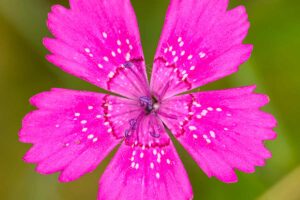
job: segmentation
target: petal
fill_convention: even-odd
[[[249,173],[254,172],[256,166],[264,166],[265,160],[271,157],[271,153],[264,147],[263,141],[275,139],[276,135],[272,128],[276,126],[276,121],[273,116],[259,110],[260,107],[268,103],[269,99],[266,95],[252,93],[255,87],[250,87],[245,87],[218,91],[202,92],[170,98],[168,101],[163,103],[161,110],[164,114],[161,118],[180,142],[194,158],[198,164],[209,177],[214,176],[225,182],[233,182],[238,181],[233,169],[237,169]],[[174,108],[182,112],[177,114]],[[167,116],[179,116],[172,118]]]
[[[79,0],[75,1],[71,1],[71,8],[67,9],[59,5],[53,6],[51,11],[48,16],[48,26],[55,39],[44,38],[44,45],[52,54],[47,56],[48,60],[62,69],[67,72],[105,89],[121,94],[128,97],[135,97],[139,95],[148,93],[147,80],[145,66],[136,19],[131,5],[129,0],[122,1],[118,0],[106,0],[102,1],[90,0]]]
[[[31,112],[24,118],[22,128],[18,136],[22,142],[33,143],[33,147],[25,154],[24,161],[32,163],[38,163],[37,172],[44,174],[48,174],[60,171],[62,172],[59,179],[64,182],[71,181],[78,178],[86,173],[91,172],[119,142],[118,137],[111,132],[111,127],[105,124],[104,108],[102,106],[105,95],[89,92],[84,92],[61,89],[53,89],[52,91],[39,94],[35,96],[31,99],[31,103],[36,106],[38,110]]]
[[[241,6],[228,11],[226,9],[228,4],[228,0],[204,0],[200,1],[188,0],[184,1],[176,0],[172,0],[168,10],[164,27],[156,54],[151,80],[151,89],[162,99],[203,85],[221,78],[237,71],[239,65],[246,61],[250,56],[252,49],[252,45],[245,45],[241,43],[247,34],[249,24],[245,8]]]
[[[120,148],[101,178],[99,186],[98,200],[135,199],[139,199],[150,200],[154,199],[159,200],[172,199],[176,200],[181,199],[191,199],[193,194],[186,172],[180,160],[172,143],[171,143],[166,146],[153,148],[133,147],[123,144]]]

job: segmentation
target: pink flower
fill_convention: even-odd
[[[56,89],[36,95],[29,101],[39,109],[30,113],[23,119],[23,126],[19,134],[20,141],[34,144],[24,157],[25,162],[36,163],[38,172],[44,174],[61,172],[59,180],[63,182],[72,181],[89,172],[93,171],[108,153],[120,143],[119,149],[99,181],[98,200],[133,199],[171,199],[177,200],[193,198],[192,189],[186,172],[169,136],[166,131],[167,127],[209,177],[213,176],[226,183],[237,182],[236,169],[249,173],[254,172],[256,166],[263,166],[266,159],[271,157],[270,152],[263,146],[263,141],[274,139],[276,134],[271,129],[277,124],[273,116],[258,110],[270,101],[267,96],[253,93],[255,86],[215,91],[180,94],[236,72],[239,66],[249,58],[252,50],[252,45],[242,44],[249,27],[245,8],[241,6],[227,11],[228,0],[171,0],[162,34],[155,57],[150,85],[147,80],[146,69],[136,19],[129,0],[70,0],[70,10],[59,5],[53,6],[48,19],[48,26],[55,38],[44,38],[44,44],[51,53],[47,59],[65,71],[120,96],[63,89]]]

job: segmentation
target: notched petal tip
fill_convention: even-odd
[[[40,174],[45,175],[49,175],[57,172],[57,170],[48,170],[44,168],[46,167],[39,165],[41,164],[37,164],[35,168],[35,171]]]
[[[54,38],[44,37],[42,40],[43,45],[47,48],[45,49],[51,49],[51,45],[52,43],[55,39]]]
[[[58,181],[62,183],[66,183],[71,182],[77,179],[77,178],[72,177],[64,175],[63,172],[61,172],[58,178]]]
[[[22,123],[20,130],[19,128],[18,137],[19,141],[23,143],[32,143],[31,139],[28,137],[28,133],[27,129],[29,124],[30,124],[30,117],[31,119],[35,112],[36,111],[32,111],[28,113],[23,117],[22,121],[21,125]],[[33,103],[30,104],[34,105]]]
[[[23,157],[22,158],[23,161],[27,163],[31,163],[34,164],[38,162],[34,159],[35,158],[31,156],[30,151],[31,150],[27,151]]]
[[[40,103],[46,101],[46,99],[47,99],[50,94],[51,96],[51,91],[43,91],[45,92],[41,92],[33,96],[29,99],[29,103],[33,106],[37,108],[41,107],[40,106]],[[31,111],[31,114],[33,114],[34,110],[32,113]],[[31,116],[29,115],[30,113],[29,113],[28,116]]]
[[[278,136],[276,132],[272,130],[269,130],[272,132],[269,134],[269,138],[265,139],[268,140],[275,140],[277,137]],[[276,126],[273,128],[277,127],[277,123]]]
[[[67,8],[61,5],[57,4],[51,6],[51,11],[53,14],[62,12],[66,10],[67,10]]]
[[[238,182],[238,177],[236,176],[234,177],[232,177],[227,179],[221,180],[223,182],[229,184],[233,184]]]
[[[252,44],[243,44],[242,47],[241,51],[244,52],[241,55],[241,63],[239,64],[242,64],[249,60],[252,54],[254,47],[254,45]]]
[[[205,172],[208,177],[208,178],[213,179],[211,178],[215,178],[220,181],[224,183],[229,184],[237,183],[238,181],[238,176],[237,176],[235,171],[231,167],[230,172],[231,173],[215,174],[209,174],[209,175]]]

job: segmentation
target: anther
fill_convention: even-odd
[[[160,134],[154,131],[151,131],[149,132],[151,136],[155,138],[159,138],[160,136]]]

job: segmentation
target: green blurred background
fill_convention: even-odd
[[[300,200],[300,136],[299,132],[300,110],[300,67],[299,63],[300,53],[300,0],[231,0],[231,6],[242,4],[246,5],[252,26],[246,41],[255,45],[254,51],[250,60],[242,66],[239,72],[231,76],[206,86],[202,89],[218,89],[253,84],[259,85],[257,91],[269,94],[272,102],[264,109],[275,115],[279,124],[277,128],[278,138],[274,141],[267,142],[267,146],[273,152],[273,158],[267,161],[267,165],[262,168],[258,168],[254,174],[246,174],[238,172],[240,182],[228,185],[220,182],[215,179],[208,179],[183,149],[177,144],[178,148],[191,180],[196,200],[201,199],[211,200],[222,199],[239,200],[243,199],[278,200]],[[54,0],[0,0],[0,102],[1,108],[0,123],[0,182],[0,200],[67,200],[96,199],[99,178],[110,158],[106,159],[94,172],[85,176],[74,182],[64,184],[57,182],[57,174],[46,176],[39,175],[34,170],[34,165],[24,163],[21,158],[31,145],[19,143],[17,133],[20,128],[22,116],[34,108],[29,105],[28,100],[32,95],[54,87],[99,91],[96,87],[67,74],[45,61],[46,51],[41,42],[43,36],[49,35],[45,22],[51,5],[58,3],[68,5],[67,0],[62,1]],[[163,23],[165,12],[168,4],[168,0],[132,0],[139,22],[143,46],[147,63],[151,64]]]

